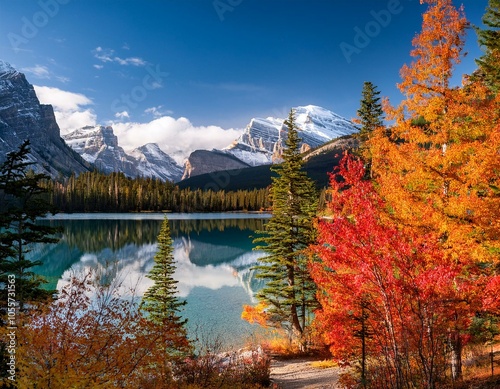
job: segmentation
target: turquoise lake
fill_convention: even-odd
[[[173,242],[173,250],[177,268],[175,274],[180,298],[188,301],[182,315],[188,319],[188,329],[191,336],[220,336],[228,346],[240,346],[249,340],[256,327],[240,319],[243,305],[255,303],[254,295],[263,285],[261,280],[257,280],[252,267],[264,253],[254,250],[253,238],[256,230],[262,229],[269,215],[255,214],[168,214]],[[30,260],[41,260],[43,265],[34,269],[37,273],[44,276],[49,282],[45,287],[58,290],[65,285],[72,274],[82,274],[90,269],[94,269],[102,281],[108,283],[121,283],[121,293],[126,296],[133,289],[139,297],[153,284],[146,276],[154,263],[154,256],[157,250],[157,238],[164,214],[60,214],[40,222],[62,227],[61,240],[56,244],[37,246],[29,255]]]

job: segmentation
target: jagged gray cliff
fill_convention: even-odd
[[[106,173],[117,172],[121,172],[130,177],[135,177],[140,176],[157,178],[163,180],[178,181],[182,178],[183,169],[173,159],[160,149],[158,145],[154,143],[147,144],[135,149],[129,154],[125,152],[123,148],[119,146],[118,139],[110,126],[88,126],[73,131],[63,137],[67,144],[87,161],[93,163],[97,169]]]
[[[78,174],[91,169],[91,165],[85,161],[69,147],[65,143],[60,136],[60,130],[57,124],[52,106],[40,104],[33,87],[26,79],[24,74],[17,71],[9,64],[0,60],[0,161],[3,161],[8,152],[15,151],[24,140],[30,140],[31,146],[30,160],[35,163],[34,170],[45,173],[54,178],[62,175],[66,177],[74,173]]]
[[[182,179],[183,172],[183,168],[175,162],[175,160],[161,150],[159,146],[155,143],[148,143],[132,151],[130,155],[135,158],[138,170],[142,176],[156,177],[165,180],[176,182]]]
[[[138,175],[138,171],[135,165],[135,160],[131,157],[119,146],[117,137],[114,135],[112,127],[96,126],[88,126],[76,130],[63,136],[63,138],[69,146],[87,161],[93,163],[97,169],[105,173],[118,172],[123,172],[126,176],[134,177]]]
[[[190,155],[185,163],[184,174],[182,179],[185,179],[202,174],[225,170],[239,169],[249,167],[250,165],[229,154],[216,150],[209,151],[205,150],[197,150],[190,154]]]

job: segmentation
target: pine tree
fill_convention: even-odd
[[[30,270],[36,266],[41,265],[41,261],[31,261],[25,255],[32,249],[31,245],[37,243],[56,243],[59,239],[52,236],[60,230],[53,227],[36,224],[36,220],[50,212],[54,212],[53,208],[44,197],[46,190],[40,186],[41,181],[50,178],[46,175],[34,173],[30,168],[33,164],[27,160],[30,150],[29,143],[27,139],[17,150],[8,154],[6,159],[0,168],[0,284],[7,285],[5,281],[9,275],[15,275],[16,299],[19,303],[20,309],[24,309],[25,303],[29,301],[44,300],[50,296],[51,292],[45,290],[40,287],[46,281]],[[4,295],[6,290],[4,286],[1,290],[2,296],[2,301],[7,301]]]
[[[363,143],[370,139],[370,136],[376,128],[383,126],[383,109],[379,97],[380,91],[378,91],[376,86],[368,81],[364,83],[362,94],[363,98],[362,98],[360,107],[357,112],[359,119],[359,123],[361,126],[358,136],[361,143]]]
[[[266,312],[270,325],[288,327],[295,339],[302,342],[304,333],[309,323],[309,314],[317,305],[315,294],[316,288],[310,277],[307,265],[307,256],[305,251],[314,240],[313,220],[317,210],[317,194],[313,183],[302,169],[303,161],[300,152],[300,143],[293,109],[285,123],[288,129],[288,133],[283,154],[283,163],[272,167],[277,174],[273,181],[270,195],[272,203],[272,216],[267,225],[262,237],[255,240],[266,244],[257,248],[265,251],[268,255],[260,259],[260,263],[256,268],[258,272],[257,277],[267,280],[267,285],[257,293],[258,299],[268,307]]]
[[[149,288],[144,296],[141,309],[147,313],[147,318],[152,322],[160,326],[163,332],[162,336],[166,361],[173,360],[186,354],[190,349],[190,345],[187,339],[187,334],[185,326],[187,321],[180,316],[181,309],[187,303],[184,301],[180,301],[176,295],[178,282],[173,277],[176,269],[174,261],[172,243],[168,219],[165,217],[158,236],[158,251],[154,258],[155,264],[147,276],[154,281],[154,285]]]
[[[489,29],[481,29],[476,26],[476,31],[478,35],[479,44],[484,48],[485,53],[481,58],[476,60],[476,61],[480,68],[480,72],[481,77],[492,91],[496,94],[500,88],[500,0],[489,0],[489,4],[482,20]]]
[[[369,167],[367,170],[372,175],[371,163],[372,159],[369,147],[366,147],[366,143],[371,137],[375,130],[383,126],[383,109],[379,97],[380,91],[370,82],[368,81],[364,83],[362,94],[362,98],[359,110],[357,112],[361,127],[357,137],[360,143],[359,148],[359,154],[364,160]]]

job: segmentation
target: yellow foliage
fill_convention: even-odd
[[[262,347],[271,354],[283,356],[288,357],[300,354],[300,349],[298,344],[292,341],[287,337],[282,334],[277,334],[263,343]]]
[[[331,360],[323,360],[321,361],[314,361],[309,364],[314,368],[323,369],[338,367],[338,365],[335,361]]]
[[[255,306],[243,305],[243,311],[241,317],[244,321],[245,320],[251,324],[257,324],[265,328],[269,327],[268,326],[268,315],[265,311],[268,306],[263,302],[261,302]]]

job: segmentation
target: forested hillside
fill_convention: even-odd
[[[152,178],[129,178],[121,173],[104,174],[97,172],[80,174],[78,177],[73,176],[63,183],[53,181],[46,183],[51,201],[56,208],[62,212],[175,212],[215,212],[238,211],[262,211],[269,207],[267,188],[250,190],[226,191],[180,189],[171,182],[166,182]]]

